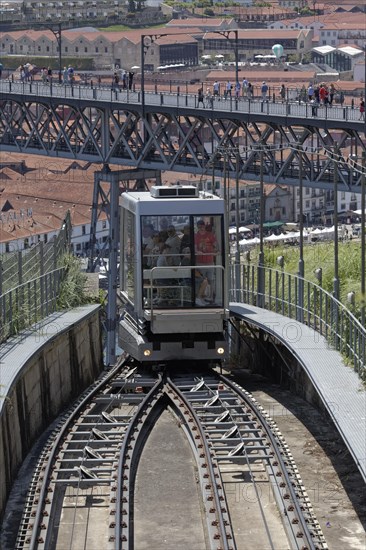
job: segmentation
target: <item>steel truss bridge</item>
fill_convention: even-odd
[[[118,199],[120,192],[134,181],[137,188],[143,188],[148,177],[160,181],[161,171],[169,171],[236,178],[240,180],[260,179],[262,185],[267,182],[327,189],[363,193],[362,204],[364,205],[364,180],[366,157],[365,120],[359,120],[359,111],[346,107],[319,108],[316,113],[309,104],[260,102],[231,98],[196,108],[196,96],[187,94],[124,91],[103,87],[48,85],[37,82],[22,83],[2,80],[0,84],[0,146],[2,151],[15,152],[83,160],[103,165],[103,169],[95,173],[93,204],[91,224],[91,247],[90,270],[94,270],[101,258],[109,256],[107,319],[107,364],[114,364],[117,323],[117,274],[119,230]],[[109,236],[102,248],[98,248],[96,240],[96,224],[102,212],[106,212],[109,224]],[[109,165],[119,165],[122,169],[111,171]]]
[[[2,80],[0,84],[0,146],[2,151],[16,152],[84,160],[105,165],[117,165],[145,170],[182,172],[200,175],[230,176],[248,180],[262,178],[264,183],[278,183],[298,186],[300,176],[304,186],[319,188],[332,189],[336,178],[339,191],[360,192],[362,175],[361,159],[366,151],[365,120],[359,120],[359,110],[348,107],[320,107],[315,112],[311,104],[262,102],[239,99],[216,100],[203,107],[197,108],[195,95],[161,92],[124,91],[103,87],[48,85],[37,82],[14,82]],[[237,154],[224,154],[236,150]]]

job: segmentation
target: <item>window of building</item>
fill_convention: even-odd
[[[107,224],[106,220],[103,220],[102,223],[102,229],[106,229],[107,225]]]
[[[66,45],[65,49],[65,53],[69,52],[68,51],[68,47]]]
[[[108,47],[105,47],[104,49],[105,53],[108,53]]]
[[[95,49],[95,53],[99,53],[99,49],[97,46]]]
[[[86,235],[86,227],[84,224],[82,227],[82,235]]]
[[[84,49],[85,54],[86,53],[88,52],[88,48],[86,46]]]
[[[76,45],[75,49],[75,53],[78,53],[79,51],[79,49]]]
[[[310,207],[310,202],[311,201],[307,200],[305,202],[305,206],[308,210]]]

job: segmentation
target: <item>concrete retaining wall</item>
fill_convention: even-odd
[[[90,306],[73,310],[74,315],[67,317],[70,311],[51,321],[53,330],[47,330],[47,325],[43,325],[42,334],[38,339],[39,345],[34,346],[34,334],[32,335],[31,356],[20,358],[14,378],[10,384],[1,388],[1,393],[5,398],[0,414],[0,517],[2,517],[7,499],[14,479],[20,466],[36,439],[67,405],[81,393],[83,389],[92,383],[103,367],[99,312],[99,306]],[[11,361],[8,353],[4,360]],[[22,348],[26,344],[22,338]],[[0,369],[8,367],[1,365]]]

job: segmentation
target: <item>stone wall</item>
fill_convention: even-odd
[[[43,327],[42,337],[40,337],[38,349],[19,366],[15,380],[7,390],[2,387],[2,394],[7,391],[4,404],[1,410],[0,423],[0,517],[2,517],[7,499],[14,480],[20,466],[36,439],[68,404],[93,382],[103,367],[99,312],[97,305],[81,309],[80,318],[71,324],[60,320],[58,332],[53,331],[52,336],[47,336],[47,325]]]

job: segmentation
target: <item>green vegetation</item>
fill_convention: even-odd
[[[112,25],[114,26],[104,27],[98,27],[98,30],[104,32],[117,32],[127,30],[131,30],[131,27],[130,27],[126,25]]]
[[[127,30],[131,30],[136,28],[136,25],[131,26],[121,25],[112,25],[114,26],[104,27],[99,27],[98,30],[105,32],[117,32]],[[165,27],[165,23],[158,23],[160,24],[145,26],[140,28],[152,29],[161,28]],[[131,14],[127,14],[127,16],[131,16],[131,18],[133,18],[137,17],[136,14],[132,13]]]
[[[57,309],[65,309],[77,307],[86,303],[90,303],[90,299],[86,296],[85,291],[86,277],[80,270],[80,261],[74,256],[70,254],[66,254],[62,262],[66,269],[65,275],[60,287],[59,295],[57,301]]]
[[[50,67],[54,71],[59,71],[59,62],[58,57],[43,57],[28,55],[26,56],[2,56],[1,61],[3,65],[6,69],[14,70],[23,64],[29,63],[38,67]],[[68,57],[62,56],[62,68],[65,66],[71,66],[78,71],[94,69],[94,58],[80,58]]]
[[[361,264],[360,241],[348,241],[343,243],[339,241],[339,268],[340,290],[340,301],[348,307],[351,305],[347,302],[347,294],[352,291],[355,292],[355,304],[354,308],[356,315],[362,302],[361,287]],[[315,274],[315,269],[322,268],[322,287],[331,294],[333,290],[334,266],[334,246],[332,241],[310,245],[304,245],[304,251],[305,279],[318,284]],[[278,245],[270,248],[265,244],[265,265],[274,269],[280,269],[277,263],[277,259],[280,255],[284,257],[284,271],[288,273],[294,274],[298,273],[299,247],[290,247]],[[251,251],[251,260],[255,262],[258,256],[259,248]]]

